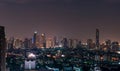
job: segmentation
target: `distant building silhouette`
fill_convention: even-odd
[[[7,45],[8,49],[12,50],[13,48],[14,50],[14,37],[12,37],[8,40]]]
[[[94,49],[95,47],[95,45],[92,39],[87,39],[87,48],[90,49]]]
[[[27,38],[25,38],[24,41],[24,47],[26,48],[30,48],[30,40]]]
[[[119,43],[117,41],[113,41],[115,42],[112,42],[112,51],[116,52],[117,51],[119,50]]]
[[[78,47],[82,47],[82,43],[79,39],[77,46]]]
[[[6,53],[6,49],[5,36],[4,27],[2,26],[0,26],[0,71],[6,71],[6,64],[5,66],[6,62],[6,58],[5,57]]]
[[[73,39],[69,39],[69,44],[68,44],[70,48],[73,48]]]
[[[99,49],[99,29],[96,29],[96,49]]]
[[[112,43],[111,40],[107,40],[105,41],[107,48],[108,46],[107,50],[110,51],[112,49],[111,46]]]
[[[63,38],[61,42],[62,42],[63,47],[68,47],[68,42],[67,38]]]
[[[57,37],[55,35],[53,38],[53,45],[54,47],[58,45],[57,41]]]

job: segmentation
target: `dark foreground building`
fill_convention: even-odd
[[[0,26],[0,71],[6,71],[6,64],[5,66],[6,62],[6,57],[5,59],[6,52],[5,39],[5,34],[4,27],[2,26]]]

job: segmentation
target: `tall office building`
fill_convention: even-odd
[[[95,47],[95,45],[92,39],[87,39],[87,45],[88,49],[94,49]]]
[[[7,45],[8,49],[12,49],[10,50],[14,49],[14,37],[12,37],[8,40]]]
[[[46,48],[53,48],[54,46],[54,42],[52,38],[47,38],[46,41]]]
[[[112,49],[111,46],[112,43],[111,40],[109,40],[105,41],[106,44],[105,45],[107,46],[107,50],[111,51],[110,50]]]
[[[82,47],[82,43],[79,39],[77,46],[78,47]]]
[[[73,39],[73,48],[76,48],[78,43],[78,39]]]
[[[57,37],[55,35],[53,38],[53,45],[54,47],[57,46]]]
[[[119,43],[117,41],[113,41],[115,42],[112,42],[111,46],[112,44],[112,51],[117,52],[115,51],[119,51]]]
[[[73,48],[73,39],[69,39],[68,41],[69,43],[68,44],[69,48]]]
[[[99,49],[99,29],[96,29],[96,49]]]
[[[5,38],[5,34],[4,27],[2,26],[0,26],[0,71],[6,71],[6,64],[5,66],[6,62],[6,57],[5,59],[6,51],[6,47]]]
[[[30,48],[30,40],[27,38],[25,38],[23,44],[24,42],[24,48]]]
[[[35,31],[32,39],[33,47],[36,47],[37,35],[37,31]]]
[[[67,38],[63,38],[61,42],[62,42],[63,47],[68,47],[68,42]]]
[[[17,49],[22,48],[23,43],[22,40],[18,39],[17,38],[14,42],[14,48]]]
[[[46,48],[46,36],[43,32],[43,34],[41,34],[40,39],[40,47],[42,48]]]

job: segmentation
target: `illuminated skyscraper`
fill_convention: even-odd
[[[14,48],[17,49],[24,47],[21,45],[23,44],[22,40],[18,39],[17,38],[14,42]]]
[[[46,37],[44,33],[42,35],[41,33],[40,40],[40,47],[45,48],[46,48]]]
[[[99,29],[96,29],[96,49],[99,49]]]
[[[47,38],[46,43],[46,48],[53,48],[54,46],[54,42],[52,38]]]
[[[37,31],[35,31],[33,37],[32,41],[33,45],[33,47],[36,47],[37,35]]]
[[[6,71],[6,64],[5,66],[6,62],[6,58],[5,57],[6,53],[6,49],[5,36],[4,27],[2,26],[0,26],[0,71]]]

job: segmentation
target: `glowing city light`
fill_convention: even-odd
[[[65,55],[61,55],[61,57],[65,57]]]
[[[118,63],[119,65],[120,63],[120,62]]]
[[[117,51],[118,54],[120,54],[120,51]]]
[[[33,32],[36,34],[37,34],[37,31]]]
[[[36,58],[36,55],[32,53],[31,52],[28,56],[28,58]]]

